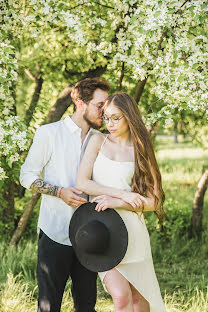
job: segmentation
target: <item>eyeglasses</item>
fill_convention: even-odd
[[[110,119],[113,124],[118,124],[118,122],[125,116],[117,117],[107,117],[103,115],[103,117],[102,115],[103,120],[106,124],[109,123]]]

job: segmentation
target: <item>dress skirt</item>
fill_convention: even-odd
[[[127,228],[128,234],[128,246],[126,254],[120,264],[115,267],[139,292],[149,303],[151,312],[165,312],[166,310],[162,299],[158,282],[156,276],[153,263],[150,244],[149,233],[148,233],[143,215],[139,213],[132,212],[121,209],[115,209],[121,216]],[[103,272],[98,272],[100,278],[104,288],[107,292],[104,282],[104,277],[108,271]]]

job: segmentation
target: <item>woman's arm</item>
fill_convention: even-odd
[[[98,201],[96,208],[97,211],[103,211],[107,209],[108,208],[113,208],[129,210],[135,212],[155,211],[154,199],[149,197],[143,197],[143,204],[140,206],[138,206],[135,208],[128,203],[126,202],[122,199],[113,197],[106,195],[100,195],[93,198],[92,202],[96,202]]]
[[[105,186],[98,183],[92,180],[92,176],[93,166],[96,159],[101,146],[103,142],[104,136],[103,134],[94,134],[91,138],[88,144],[80,166],[77,177],[76,187],[89,195],[97,196],[102,195],[106,195],[117,198],[122,200],[122,203],[120,200],[120,208],[137,211],[135,210],[141,211],[141,207],[144,207],[144,210],[154,210],[150,206],[150,198],[145,198],[139,194],[122,190],[115,188]]]
[[[90,139],[85,151],[77,176],[76,187],[89,195],[93,195],[94,196],[106,194],[107,195],[118,198],[122,198],[124,191],[119,189],[108,187],[95,182],[95,181],[91,180],[92,176],[93,166],[96,159],[104,138],[104,134],[94,134]]]

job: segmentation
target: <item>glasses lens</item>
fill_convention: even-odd
[[[108,119],[104,116],[102,116],[103,121],[106,123],[110,120]]]

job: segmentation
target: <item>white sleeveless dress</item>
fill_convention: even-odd
[[[151,312],[165,312],[166,310],[161,295],[160,290],[154,269],[152,258],[149,235],[146,226],[143,215],[141,213],[137,213],[121,209],[114,209],[120,214],[126,225],[128,232],[128,238],[129,236],[127,252],[121,263],[116,268],[139,292],[149,303]],[[129,191],[131,191],[131,185],[134,172],[134,162],[121,162],[112,160],[107,157],[100,151],[95,161],[93,169],[92,178],[97,183],[107,186]],[[104,288],[106,290],[103,280],[107,272],[98,272]]]

